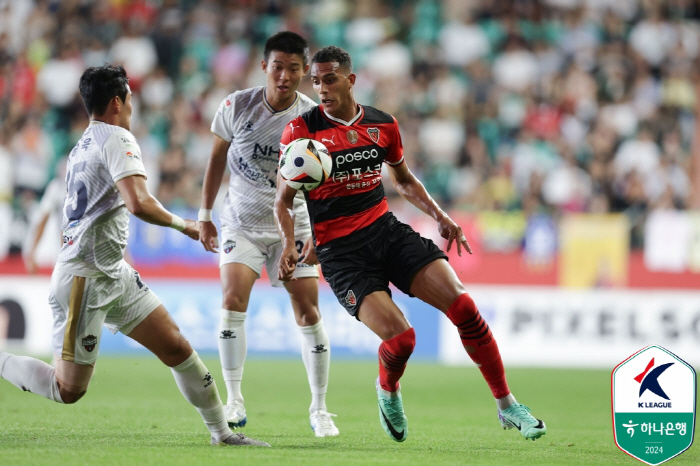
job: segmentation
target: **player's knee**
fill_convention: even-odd
[[[414,328],[411,327],[384,343],[388,345],[393,349],[394,354],[409,355],[413,353],[416,343],[416,337]]]
[[[316,306],[308,306],[303,310],[295,314],[296,322],[299,327],[306,327],[314,325],[318,323],[321,319],[321,315]]]
[[[94,364],[79,364],[61,359],[57,357],[56,362],[55,378],[58,390],[61,400],[64,404],[72,404],[80,400],[87,391],[94,369]]]
[[[60,391],[61,398],[64,404],[73,404],[80,400],[85,394],[87,390],[78,393],[67,391],[63,389],[59,389]]]
[[[223,296],[223,308],[233,312],[245,312],[247,307],[247,301],[243,298],[236,294],[235,291],[229,290],[225,290]]]
[[[459,295],[453,302],[446,313],[452,322],[458,325],[473,317],[478,314],[478,310],[474,301],[469,294],[465,292],[465,293]]]
[[[185,361],[192,353],[193,349],[185,337],[178,331],[169,341],[160,348],[157,355],[161,361],[169,367],[173,367],[178,365]]]
[[[412,353],[415,347],[416,343],[416,338],[415,331],[413,327],[412,327],[405,332],[404,333],[404,338],[401,339],[401,345],[403,349],[406,353]]]

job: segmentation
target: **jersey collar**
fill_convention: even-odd
[[[300,99],[299,91],[295,91],[295,98],[290,106],[280,111],[275,111],[269,104],[266,99],[266,87],[263,87],[262,96],[263,104],[271,113],[276,114],[283,114],[287,112],[293,108],[297,104]]]
[[[346,126],[351,126],[360,119],[361,119],[364,113],[364,109],[361,105],[357,104],[359,108],[359,110],[353,119],[349,121],[345,121],[341,119],[333,117],[326,112],[325,107],[323,111],[325,116],[332,121],[340,124]]]

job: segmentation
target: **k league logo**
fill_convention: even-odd
[[[619,364],[612,372],[612,394],[613,430],[616,444],[622,451],[643,462],[652,465],[657,465],[679,455],[691,446],[694,435],[696,404],[696,373],[692,367],[676,355],[664,348],[653,345],[642,349]]]

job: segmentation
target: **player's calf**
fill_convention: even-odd
[[[464,347],[470,357],[479,368],[493,395],[497,400],[510,394],[505,375],[505,371],[497,343],[488,325],[479,312],[473,300],[468,294],[464,293],[457,298],[447,311],[446,315],[457,328]]]

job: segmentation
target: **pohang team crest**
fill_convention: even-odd
[[[659,346],[652,345],[644,348],[620,363],[612,372],[612,395],[613,429],[615,442],[620,449],[631,456],[649,465],[657,465],[679,455],[691,446],[694,435],[696,404],[696,374],[694,368],[668,350]]]

